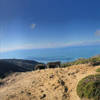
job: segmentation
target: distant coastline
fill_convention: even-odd
[[[93,56],[98,55],[100,54],[100,46],[96,46],[98,45],[94,46],[83,46],[73,47],[57,48],[42,49],[32,50],[22,50],[14,51],[10,52],[0,53],[0,59],[7,59],[5,58],[10,59],[14,59],[12,58],[18,59],[35,60],[39,62],[47,63],[48,62],[57,61],[66,62],[73,61],[80,58],[80,57],[84,58],[88,58]]]

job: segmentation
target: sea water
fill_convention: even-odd
[[[45,63],[55,61],[68,62],[73,61],[81,57],[82,58],[88,58],[92,56],[99,55],[100,53],[100,45],[96,45],[98,46],[83,46],[71,47],[55,48],[42,49],[26,50],[21,50],[13,51],[2,53],[0,53],[0,58],[2,59],[6,58],[13,59],[11,58],[18,59],[22,59],[35,60],[40,62],[44,62]]]

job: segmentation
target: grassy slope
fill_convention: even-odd
[[[100,55],[97,56],[96,56],[86,59],[84,58],[80,58],[76,60],[71,62],[63,63],[62,66],[63,67],[75,65],[82,64],[88,64],[88,63],[92,64],[98,62],[99,62],[99,66],[100,64]]]

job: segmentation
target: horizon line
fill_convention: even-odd
[[[87,46],[96,45],[100,45],[100,40],[96,40],[98,41],[90,41],[80,42],[74,43],[76,42],[72,43],[64,43],[66,44],[56,43],[52,44],[40,45],[34,46],[33,44],[29,44],[22,46],[14,47],[4,48],[0,48],[0,53],[11,52],[19,50],[28,50],[41,49],[46,49],[53,48],[51,49],[56,48],[60,48],[69,47],[82,46]]]

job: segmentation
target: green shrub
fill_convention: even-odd
[[[77,92],[78,96],[82,99],[86,98],[87,99],[100,100],[100,74],[96,74],[98,75],[91,75],[84,78],[80,81],[79,82],[77,86]]]
[[[88,59],[82,58],[77,59],[79,60],[74,61],[75,66],[76,65],[81,64],[85,64],[89,62]]]
[[[63,62],[62,67],[66,67],[74,65],[83,64],[89,63],[88,59],[82,58],[80,58],[76,60],[71,62],[64,63]]]
[[[61,67],[67,67],[73,65],[72,62],[69,62],[61,64]]]
[[[93,62],[100,61],[100,56],[95,57],[97,56],[89,58],[90,61]]]
[[[100,56],[95,56],[90,58],[84,59],[86,58],[80,58],[76,60],[71,62],[63,63],[61,67],[66,67],[74,65],[83,64],[88,64],[89,63],[94,66],[96,65],[100,65]]]
[[[100,72],[100,68],[99,68],[95,70],[97,71],[95,72]]]

